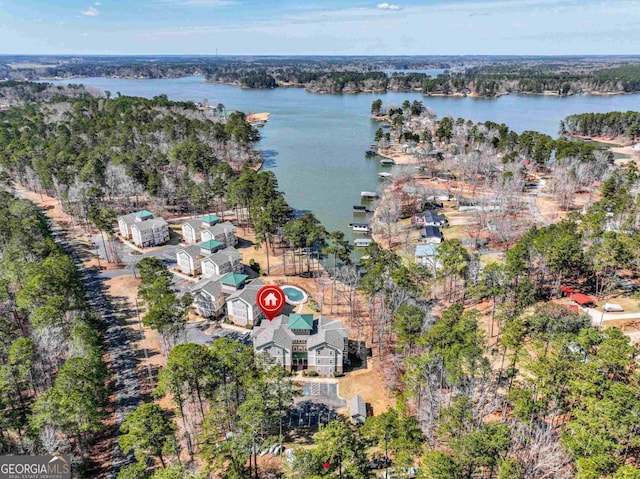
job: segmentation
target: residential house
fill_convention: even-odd
[[[134,222],[131,228],[133,242],[138,246],[143,248],[157,246],[165,243],[170,239],[170,234],[167,222],[162,218],[153,218],[138,222]]]
[[[309,369],[320,374],[329,374],[342,373],[344,363],[348,357],[348,330],[344,328],[342,321],[335,321],[327,317],[321,316],[317,321],[317,333],[311,335],[307,344],[308,351]]]
[[[240,273],[231,272],[226,274],[219,279],[224,289],[231,292],[231,293],[242,290],[245,286],[248,276]]]
[[[207,214],[201,218],[188,221],[182,224],[182,233],[184,242],[188,244],[196,243],[200,239],[202,230],[213,226],[221,220],[218,216],[211,214]]]
[[[153,213],[147,210],[142,210],[140,211],[117,217],[118,225],[121,236],[125,239],[132,239],[132,231],[131,229],[134,223],[139,222],[145,221],[153,218]]]
[[[364,424],[367,417],[367,413],[366,404],[363,398],[359,395],[355,395],[349,402],[349,411],[350,421],[354,424]]]
[[[212,318],[219,317],[223,312],[225,302],[221,282],[213,280],[204,280],[193,285],[188,290],[193,296],[193,303],[199,315],[206,318]]]
[[[176,255],[178,267],[182,273],[195,276],[199,274],[201,270],[201,248],[197,245],[191,245],[178,249]]]
[[[237,229],[232,223],[225,221],[225,222],[216,224],[201,231],[201,241],[213,240],[222,242],[228,247],[232,247],[237,245],[238,241],[236,233]]]
[[[438,227],[434,226],[425,226],[420,233],[420,238],[423,243],[441,243],[443,240],[443,235]]]
[[[250,283],[245,285],[248,276],[236,273],[229,273],[220,280],[223,290],[236,290],[226,299],[228,319],[239,326],[250,327],[255,325],[259,325],[264,316],[257,305],[256,297],[258,292],[265,284],[257,278]]]
[[[245,269],[242,263],[242,255],[235,248],[229,247],[220,250],[215,253],[204,258],[202,261],[201,267],[203,276],[207,278],[224,275],[231,272],[240,273]]]
[[[207,240],[199,243],[197,245],[200,249],[201,253],[200,253],[203,257],[212,255],[217,252],[221,249],[225,247],[225,244],[222,242],[214,240]]]
[[[437,259],[437,252],[439,245],[438,243],[431,243],[427,244],[417,245],[415,249],[415,262],[422,265],[427,266],[434,275],[441,266]]]
[[[314,319],[312,315],[303,314],[279,315],[271,321],[266,321],[253,333],[254,343],[254,349],[258,352],[265,352],[272,358],[275,364],[279,364],[289,370],[301,370],[306,369],[322,374],[331,374],[342,373],[347,356],[348,332],[340,321],[334,321],[326,317]]]
[[[420,213],[415,214],[412,219],[412,223],[419,227],[429,226],[442,227],[447,225],[447,219],[443,216],[432,210],[427,210]]]

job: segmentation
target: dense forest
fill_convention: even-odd
[[[61,98],[9,109],[0,113],[0,165],[15,179],[35,190],[45,190],[65,203],[80,205],[76,215],[82,217],[91,204],[102,202],[118,203],[122,208],[129,207],[136,197],[147,195],[161,199],[165,207],[178,209],[210,202],[215,196],[225,196],[226,180],[245,165],[259,161],[259,155],[252,146],[259,137],[258,131],[246,122],[244,113],[234,112],[224,118],[207,115],[190,102],[171,102],[164,96],[147,99],[116,95],[113,99],[108,91],[105,97],[83,96],[79,98]]]
[[[0,109],[5,109],[12,106],[18,106],[38,101],[48,101],[71,97],[86,96],[92,92],[79,85],[70,84],[65,86],[61,85],[55,86],[48,83],[41,83],[17,81],[5,81],[0,83]]]
[[[0,451],[4,454],[37,454],[56,453],[71,454],[78,469],[84,471],[92,458],[91,449],[97,434],[103,431],[107,398],[107,369],[102,361],[103,347],[99,331],[101,321],[88,310],[79,273],[71,259],[53,241],[44,216],[33,203],[16,199],[2,190],[0,205],[2,224],[0,236]]]
[[[571,115],[565,118],[561,123],[560,132],[572,135],[593,136],[614,138],[619,137],[623,137],[629,140],[634,141],[640,137],[640,112],[628,111],[626,112],[590,113]]]

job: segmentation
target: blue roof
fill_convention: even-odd
[[[140,218],[149,217],[149,216],[153,217],[153,213],[147,210],[142,210],[134,213],[135,216]]]
[[[199,243],[196,245],[203,249],[212,250],[219,248],[225,244],[221,242],[214,240],[210,240]]]
[[[202,222],[210,224],[213,223],[217,223],[221,220],[220,219],[217,215],[212,214],[208,214],[202,217]]]
[[[416,248],[415,252],[415,256],[423,257],[428,256],[435,256],[439,245],[437,244],[426,244],[422,245],[417,245]]]

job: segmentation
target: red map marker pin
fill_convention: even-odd
[[[277,286],[269,285],[261,288],[258,292],[256,298],[258,306],[268,319],[271,320],[278,315],[285,305],[286,298],[282,289]]]

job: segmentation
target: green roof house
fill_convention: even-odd
[[[202,256],[208,256],[216,252],[225,246],[225,244],[219,241],[213,240],[209,240],[199,243],[198,246],[200,247]]]
[[[212,214],[207,214],[202,217],[202,227],[205,228],[210,227],[220,222],[220,218],[216,215]]]
[[[290,314],[288,320],[288,328],[295,333],[300,334],[309,334],[313,329],[313,314]]]
[[[235,290],[242,288],[248,277],[247,275],[233,272],[230,272],[223,276],[220,281],[221,281],[222,285],[234,288]]]
[[[135,212],[134,215],[136,219],[136,221],[142,221],[153,218],[153,213],[147,210],[140,210],[142,211]]]

